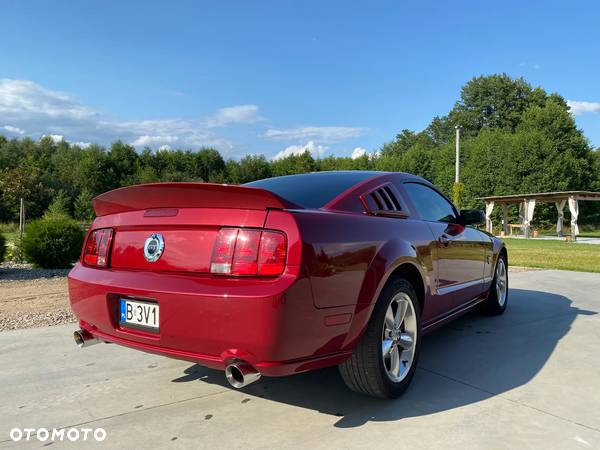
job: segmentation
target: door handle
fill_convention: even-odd
[[[438,241],[442,246],[447,247],[450,243],[451,242],[449,238],[445,235],[441,235],[438,239]]]

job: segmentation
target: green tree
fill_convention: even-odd
[[[546,98],[546,93],[540,88],[534,88],[522,78],[515,79],[505,74],[496,74],[494,75],[475,77],[463,86],[461,90],[460,99],[447,116],[454,125],[458,124],[462,125],[466,135],[477,135],[482,128],[494,128],[509,131],[514,131],[520,122],[522,113],[531,105],[542,105]]]
[[[54,196],[44,216],[64,216],[69,217],[71,208],[71,199],[68,195],[64,190],[59,190]]]
[[[74,205],[74,217],[79,220],[85,222],[90,222],[95,218],[95,213],[92,205],[93,195],[87,190],[82,190],[75,200]]]
[[[201,148],[195,155],[198,162],[200,178],[205,181],[214,181],[222,178],[225,171],[225,163],[221,155],[217,150],[210,148]]]
[[[397,135],[394,141],[384,144],[381,149],[380,152],[382,156],[390,156],[401,157],[413,147],[418,146],[422,148],[431,148],[434,146],[434,142],[428,134],[424,132],[418,133],[405,129]]]
[[[269,163],[263,155],[247,155],[241,159],[239,163],[230,161],[227,166],[227,172],[232,182],[240,184],[260,179],[271,177],[271,169]]]
[[[108,172],[107,175],[113,178],[106,181],[106,186],[112,189],[128,185],[135,183],[135,176],[137,167],[138,155],[133,147],[120,141],[117,141],[112,144],[110,149],[106,156],[106,161],[105,166]]]
[[[292,155],[276,160],[271,163],[272,176],[280,176],[301,173],[307,173],[315,171],[318,169],[317,165],[310,152],[308,150],[298,155]]]

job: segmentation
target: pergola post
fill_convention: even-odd
[[[571,215],[571,237],[574,242],[579,234],[578,224],[577,224],[579,208],[578,210],[578,199],[574,196],[569,196],[568,202]]]
[[[486,225],[486,229],[489,233],[493,233],[493,225],[491,217],[493,211],[494,205],[494,201],[486,201],[485,211]]]
[[[509,229],[508,224],[508,204],[504,203],[502,204],[503,220],[503,231],[505,236],[507,236],[509,231],[507,230]]]
[[[564,208],[567,201],[566,199],[563,199],[559,201],[554,202],[557,209],[558,215],[557,224],[556,229],[558,238],[559,237],[563,237],[564,225]]]

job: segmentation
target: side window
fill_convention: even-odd
[[[413,183],[409,182],[404,184],[404,188],[412,201],[415,208],[423,220],[443,222],[455,222],[457,219],[453,206],[442,196],[439,193],[427,186],[419,183]]]

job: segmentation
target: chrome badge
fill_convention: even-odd
[[[158,260],[161,256],[164,250],[164,240],[163,236],[159,233],[154,233],[146,239],[144,246],[144,255],[145,259],[149,262],[154,262]]]

